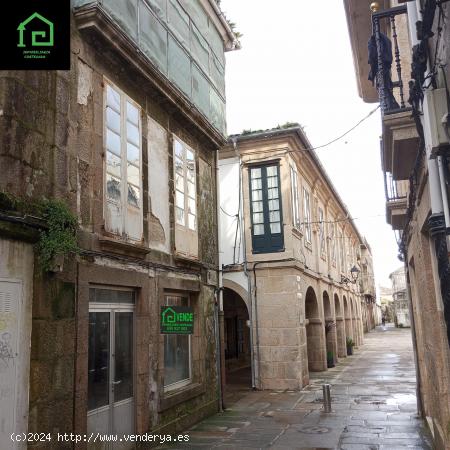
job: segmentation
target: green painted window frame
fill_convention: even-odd
[[[252,165],[248,167],[249,189],[250,207],[252,242],[252,250],[253,254],[282,252],[285,250],[284,245],[283,214],[281,192],[280,166],[278,162],[271,161],[264,164]],[[278,195],[276,199],[269,197],[268,177],[267,170],[272,167],[276,167],[276,172]],[[261,179],[261,188],[256,190],[261,191],[261,199],[255,199],[252,187],[252,172],[260,169],[261,177],[256,179]],[[269,210],[269,201],[278,200],[278,210]],[[275,233],[271,231],[271,224],[279,223],[280,233]],[[270,222],[270,213],[279,212],[279,220]],[[254,214],[262,214],[263,218],[263,222],[254,223]],[[255,227],[259,225],[263,225],[264,231],[262,234],[255,234]],[[255,211],[254,208],[255,203],[262,203],[262,210]],[[275,189],[273,186],[271,189]]]

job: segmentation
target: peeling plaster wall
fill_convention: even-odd
[[[148,157],[149,211],[148,215],[149,229],[149,247],[166,253],[170,253],[170,222],[169,199],[169,179],[168,172],[169,166],[168,157],[169,153],[167,132],[154,120],[148,117]]]

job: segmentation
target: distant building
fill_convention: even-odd
[[[405,271],[403,266],[391,273],[389,277],[392,284],[392,291],[395,325],[398,327],[411,327],[410,318],[409,301],[407,293]]]
[[[395,318],[394,307],[394,302],[391,288],[384,287],[380,287],[380,296],[381,314],[382,318],[384,318],[387,323],[394,323]]]

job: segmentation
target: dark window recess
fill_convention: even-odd
[[[281,219],[282,213],[279,168],[278,164],[256,166],[249,169],[252,230],[252,241],[253,253],[266,253],[284,251],[283,226]]]

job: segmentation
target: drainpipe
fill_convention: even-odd
[[[250,337],[251,367],[252,390],[256,390],[256,367],[253,340],[253,300],[251,280],[248,270],[247,253],[245,234],[246,229],[245,224],[243,194],[242,171],[242,160],[237,147],[237,140],[235,137],[232,142],[236,156],[238,157],[239,171],[239,204],[238,219],[242,222],[239,224],[240,228],[241,238],[243,253],[243,263],[244,273],[247,279],[247,287],[249,311]],[[258,378],[259,376],[259,365],[258,363]],[[258,336],[258,330],[256,327],[256,333]]]
[[[224,371],[223,338],[223,314],[223,280],[221,267],[222,267],[221,231],[220,222],[220,194],[219,171],[218,160],[219,162],[219,150],[216,150],[216,156],[215,166],[216,174],[216,204],[217,226],[217,242],[219,259],[218,282],[218,287],[216,291],[215,306],[215,321],[216,343],[216,358],[217,380],[217,387],[219,395],[219,410],[223,412],[223,407],[224,377],[222,371]]]

